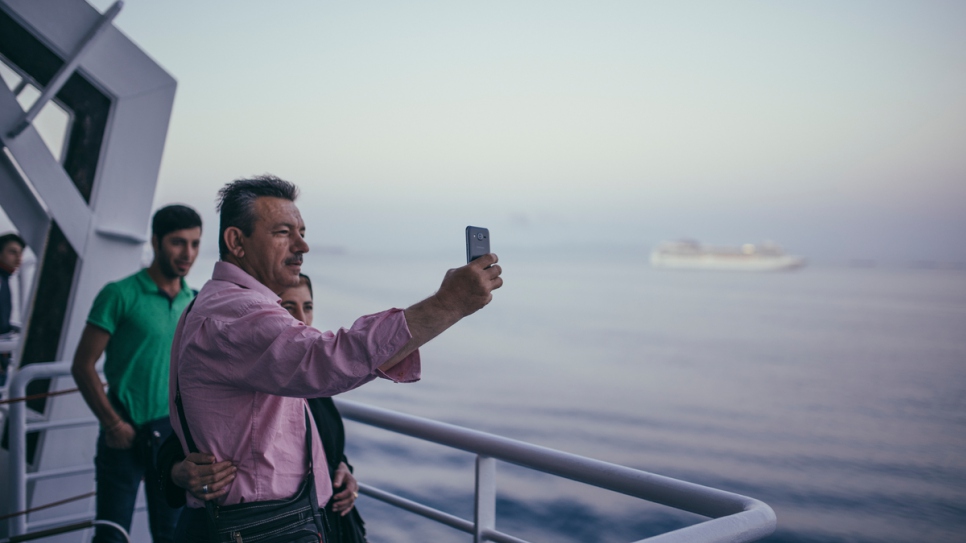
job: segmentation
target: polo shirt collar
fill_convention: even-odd
[[[150,294],[162,294],[167,298],[167,294],[162,292],[158,286],[149,275],[147,268],[142,268],[136,275],[137,281],[144,292]],[[175,298],[179,297],[183,295],[187,295],[191,292],[184,277],[181,277],[181,290]]]
[[[212,280],[226,281],[262,294],[276,301],[280,300],[280,297],[259,281],[239,267],[231,263],[223,261],[217,261],[215,265],[212,276]]]

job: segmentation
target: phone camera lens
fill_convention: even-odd
[[[482,240],[484,239],[484,235],[482,232],[478,232],[476,235],[476,237],[478,240]]]

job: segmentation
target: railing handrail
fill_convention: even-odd
[[[521,466],[711,518],[711,520],[646,539],[650,542],[724,542],[753,541],[771,534],[777,525],[773,509],[761,501],[737,494],[547,448],[491,434],[342,399],[335,399],[338,409],[344,418],[376,427]]]
[[[767,504],[749,497],[639,470],[547,448],[483,432],[342,399],[334,399],[344,418],[393,432],[472,453],[477,454],[476,519],[472,523],[366,485],[361,486],[363,493],[465,531],[472,525],[478,541],[523,541],[495,531],[495,459],[707,517],[711,520],[641,540],[650,543],[731,543],[755,541],[772,533],[776,526],[776,515]],[[10,477],[12,492],[10,504],[14,512],[26,509],[26,404],[19,402],[10,405]],[[16,397],[23,396],[30,380],[70,375],[70,362],[41,363],[20,368],[11,382],[10,393]],[[16,518],[10,522],[11,535],[26,534],[26,518]]]

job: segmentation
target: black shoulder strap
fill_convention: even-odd
[[[180,393],[180,382],[179,371],[175,371],[175,378],[176,392],[175,401],[181,426],[186,443],[190,452],[199,452],[188,428]],[[191,310],[196,299],[195,297],[189,304],[181,318],[182,330],[188,314]],[[178,369],[180,370],[180,364]]]
[[[184,413],[183,405],[180,394],[180,389],[179,386],[176,390],[176,404],[178,411],[179,418],[183,433],[183,434],[190,453],[199,452],[189,430]]]

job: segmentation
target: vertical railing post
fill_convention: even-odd
[[[16,401],[9,405],[9,462],[8,466],[9,472],[8,479],[11,489],[8,514],[18,513],[27,509],[26,473],[27,469],[26,456],[26,423],[27,413],[26,401]],[[25,396],[27,384],[32,380],[32,369],[28,366],[14,374],[10,385],[9,392],[11,398],[21,398]],[[25,514],[19,514],[9,520],[8,526],[9,536],[25,535],[27,527],[27,519]]]
[[[7,515],[28,510],[27,499],[27,449],[28,409],[25,401],[15,401],[9,405],[9,465],[8,463],[10,488]],[[18,369],[13,376],[10,384],[9,393],[11,398],[25,398],[28,384],[36,379],[57,377],[70,375],[71,361],[33,364]],[[18,536],[27,534],[28,523],[26,514],[19,514],[9,519],[8,526],[9,537]]]
[[[487,540],[483,536],[485,531],[495,530],[496,518],[496,462],[494,458],[478,455],[476,461],[475,519],[474,528],[474,543],[482,543]]]

